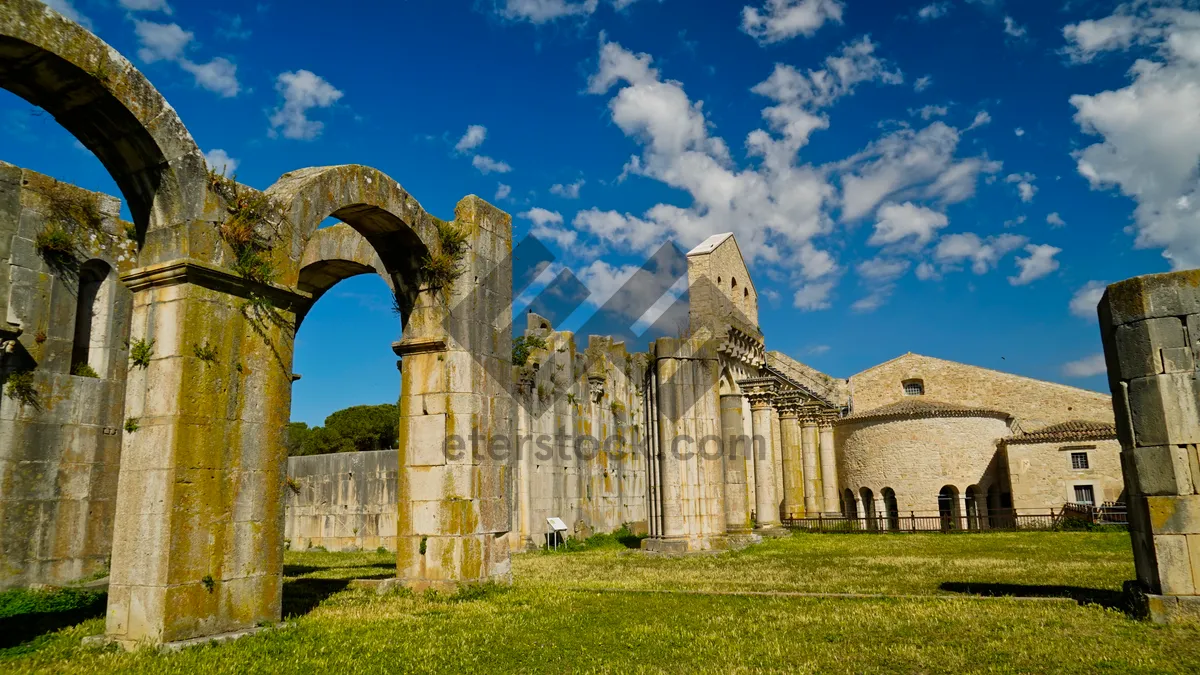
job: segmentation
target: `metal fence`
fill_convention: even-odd
[[[880,533],[1021,531],[1086,530],[1101,526],[1126,526],[1127,518],[1124,504],[1108,503],[1100,506],[1081,504],[1066,504],[1061,508],[1045,510],[1023,510],[1013,509],[993,511],[983,514],[960,515],[956,513],[911,511],[904,513],[878,514],[855,517],[818,515],[814,517],[783,519],[783,526],[805,531],[825,533]]]

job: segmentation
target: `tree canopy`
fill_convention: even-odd
[[[324,426],[310,427],[302,422],[289,423],[286,444],[289,456],[295,456],[388,449],[396,447],[398,436],[399,413],[396,404],[354,406],[334,412],[326,418]]]

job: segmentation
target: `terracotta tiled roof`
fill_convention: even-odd
[[[978,408],[914,397],[876,408],[856,413],[843,418],[838,422],[891,418],[972,417],[998,417],[1007,419],[1010,415],[1006,412],[992,409]]]
[[[1080,420],[1074,420],[1053,425],[1031,432],[1022,433],[1002,440],[1007,444],[1027,444],[1116,439],[1117,435],[1114,424]]]

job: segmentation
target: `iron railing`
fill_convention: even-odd
[[[939,512],[915,512],[867,515],[855,517],[819,515],[812,517],[783,519],[783,526],[804,531],[827,533],[896,533],[921,532],[1038,531],[1073,529],[1090,529],[1096,525],[1123,526],[1128,523],[1124,504],[1107,503],[1099,507],[1085,504],[1065,504],[1061,509],[1037,510],[995,510],[981,515],[971,514],[963,515]]]

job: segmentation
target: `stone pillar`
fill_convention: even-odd
[[[890,525],[885,501],[882,496],[876,498],[875,503],[875,515],[878,529],[883,530],[890,529]]]
[[[828,510],[825,506],[821,488],[816,420],[807,413],[800,422],[801,430],[801,448],[803,460],[803,467],[804,487],[803,494],[806,516],[811,517]],[[834,506],[838,502],[835,495]]]
[[[745,465],[750,443],[744,434],[742,405],[744,398],[740,395],[724,395],[720,397],[721,415],[721,427],[724,446],[723,451],[725,466],[725,504],[727,527],[727,532],[732,535],[744,535],[752,531],[747,500]]]
[[[819,442],[824,508],[826,513],[836,514],[836,510],[838,502],[838,486],[836,462],[832,425],[832,419],[825,417],[820,420]]]
[[[661,358],[655,362],[656,367],[659,458],[659,477],[661,484],[659,493],[662,499],[661,514],[662,531],[659,538],[667,542],[684,540],[686,535],[682,512],[683,489],[679,454],[674,444],[680,432],[678,428],[682,413],[679,389],[683,384],[678,372],[680,361],[672,358]]]
[[[800,518],[804,516],[804,497],[802,465],[801,430],[798,419],[798,405],[794,402],[789,402],[781,406],[779,415],[780,419],[783,474],[783,511],[786,518]]]
[[[518,528],[514,533],[513,550],[537,549],[537,545],[533,540],[531,492],[532,488],[534,455],[537,451],[533,444],[525,445],[522,439],[531,436],[531,413],[528,406],[532,406],[534,401],[532,372],[517,382],[517,394],[521,402],[516,405],[516,437],[513,444],[516,449],[516,476],[514,481],[518,504],[517,511]]]
[[[1138,589],[1145,594],[1145,607],[1156,622],[1200,621],[1200,459],[1200,383],[1197,365],[1200,361],[1200,269],[1132,278],[1109,286],[1098,307],[1101,331],[1119,439]]]
[[[743,385],[751,404],[753,435],[753,446],[755,469],[755,485],[757,528],[760,533],[771,535],[782,533],[777,507],[772,436],[771,432],[772,414],[772,404],[774,397],[774,381],[765,379],[747,380]]]
[[[963,530],[967,530],[971,529],[969,525],[969,520],[968,501],[965,493],[960,492],[957,499],[958,511],[957,527]]]

